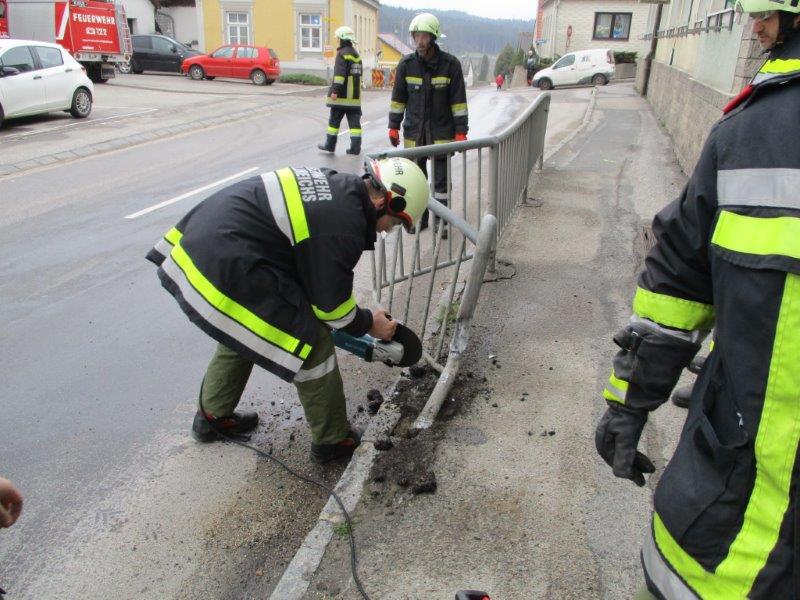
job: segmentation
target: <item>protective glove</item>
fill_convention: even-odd
[[[467,139],[467,134],[465,133],[456,133],[455,136],[454,141],[458,142],[461,141],[466,141]]]
[[[655,472],[655,467],[649,458],[637,450],[638,443],[647,418],[647,411],[629,408],[617,403],[608,403],[609,406],[597,427],[595,435],[595,442],[598,453],[613,470],[614,476],[632,480],[636,485],[642,487],[645,483],[644,473],[649,474]]]
[[[388,133],[390,142],[395,148],[399,145],[400,141],[399,129],[390,128]]]

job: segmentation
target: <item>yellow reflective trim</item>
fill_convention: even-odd
[[[328,125],[327,132],[328,134],[335,135],[338,133],[339,129],[335,127],[329,126]]]
[[[181,239],[183,235],[180,231],[173,227],[164,237],[164,239],[174,246],[178,244]]]
[[[354,56],[350,55],[344,55],[343,58],[348,61],[353,62],[360,63],[362,58]]]
[[[766,61],[760,70],[759,73],[776,74],[788,74],[800,70],[800,59],[774,59]]]
[[[708,330],[712,328],[715,317],[714,306],[698,302],[658,293],[638,287],[633,302],[633,311],[637,316],[649,319],[664,326],[682,329],[688,331],[700,329]]]
[[[404,139],[404,147],[407,148],[412,148],[417,146],[416,141],[407,139]]]
[[[340,84],[344,83],[345,79],[345,77],[343,76],[334,76],[333,81],[334,79],[334,83]]]
[[[742,215],[728,211],[721,211],[710,242],[722,248],[737,252],[765,256],[777,255],[800,259],[800,218],[794,217],[754,217]]]
[[[390,105],[390,110],[395,111],[404,111],[406,106],[406,103],[398,102],[394,102],[393,100]]]
[[[307,359],[312,349],[311,345],[305,344],[299,354],[300,358],[304,360]]]
[[[405,80],[407,84],[416,84],[420,85],[423,83],[423,79],[420,77],[407,76],[406,75]]]
[[[281,185],[295,240],[295,244],[298,244],[310,236],[304,208],[299,189],[294,173],[288,167],[275,171]]]
[[[190,257],[178,242],[173,248],[170,256],[185,274],[190,283],[206,301],[222,313],[239,323],[257,335],[293,355],[301,341],[271,325],[240,304],[222,293],[199,271]]]
[[[446,139],[444,140],[434,140],[434,144],[444,144],[449,143],[453,141],[453,139]]]
[[[603,397],[607,400],[617,402],[624,405],[625,403],[625,396],[629,386],[628,382],[618,378],[613,369],[609,379],[609,385],[603,390]]]
[[[362,134],[362,130],[360,129],[350,129],[349,131],[351,136],[359,136]]]
[[[342,98],[338,98],[335,100],[328,99],[328,104],[336,105],[353,106],[361,106],[361,99]],[[349,91],[352,92],[352,90]]]
[[[355,297],[352,295],[344,302],[333,310],[329,312],[324,311],[315,305],[311,305],[315,314],[320,320],[329,321],[335,321],[343,318],[353,310],[356,306],[356,302]]]
[[[800,403],[797,398],[800,387],[800,370],[796,367],[800,349],[800,275],[787,274],[776,329],[765,396],[754,447],[756,463],[756,476],[740,530],[730,547],[727,556],[711,574],[680,547],[668,531],[658,515],[654,513],[653,526],[656,543],[665,558],[679,574],[701,597],[743,599],[749,595],[756,578],[764,567],[779,538],[781,525],[789,505],[796,451],[800,440]]]
[[[448,77],[432,77],[431,81],[433,85],[447,85],[450,83],[451,79]]]

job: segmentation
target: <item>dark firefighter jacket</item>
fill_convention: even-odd
[[[681,439],[655,490],[653,523],[643,545],[642,558],[651,593],[670,599],[797,599],[792,572],[798,569],[796,550],[798,450],[800,446],[800,142],[800,33],[774,51],[759,72],[746,96],[712,128],[693,175],[680,196],[657,215],[652,226],[658,242],[648,255],[633,303],[634,319],[645,320],[668,335],[688,337],[694,331],[714,329],[714,346],[695,385]],[[624,348],[617,356],[604,398],[633,408],[654,410],[667,396],[651,392],[645,372],[654,366],[639,358],[630,368]],[[671,385],[692,356],[686,354],[676,370]]]
[[[360,177],[325,169],[306,168],[283,169],[247,179],[219,191],[196,206],[156,244],[146,257],[159,266],[158,274],[163,286],[172,294],[191,321],[216,340],[290,383],[317,341],[318,321],[360,337],[372,326],[372,312],[358,307],[353,294],[353,270],[363,251],[374,248],[376,213]]]
[[[402,121],[405,146],[435,143],[445,143],[453,141],[455,133],[468,133],[468,111],[465,85],[461,65],[457,58],[440,50],[437,44],[432,62],[425,61],[415,52],[404,57],[398,64],[389,113],[389,129],[399,129]]]
[[[330,107],[337,107],[352,110],[361,108],[361,81],[363,72],[361,59],[357,51],[352,46],[344,45],[338,48],[334,68],[334,76],[326,104]],[[331,99],[330,94],[337,93],[337,100]]]

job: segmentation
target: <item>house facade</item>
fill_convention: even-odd
[[[760,47],[752,35],[748,19],[737,19],[731,0],[673,0],[662,6],[660,20],[656,25],[657,6],[651,5],[648,26],[650,31],[656,30],[655,51],[647,84],[647,97],[659,119],[673,137],[677,157],[685,172],[692,172],[709,130],[722,114],[722,109],[750,80],[764,60]],[[645,70],[640,63],[637,78],[637,88],[641,91],[644,87]],[[648,45],[652,40],[652,34],[646,34]]]
[[[378,66],[382,68],[395,68],[403,56],[413,53],[414,49],[409,46],[402,41],[394,33],[378,33],[379,52],[378,55]]]
[[[228,44],[247,44],[271,47],[278,55],[284,72],[300,72],[325,74],[332,65],[331,59],[324,56],[325,45],[336,48],[335,30],[342,25],[352,26],[358,41],[357,48],[366,67],[375,66],[378,45],[377,36],[379,0],[196,0],[198,15],[202,23],[199,42],[200,49],[209,52],[220,46]]]
[[[133,35],[142,34],[162,33],[179,41],[195,47],[199,46],[199,33],[202,26],[194,0],[120,0],[126,12],[129,29]]]
[[[597,48],[609,48],[613,51],[635,51],[641,56],[648,50],[649,44],[641,38],[645,35],[651,5],[641,3],[637,0],[540,0],[534,43],[540,56],[546,58],[554,58],[573,51]]]

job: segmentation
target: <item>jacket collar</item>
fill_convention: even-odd
[[[771,51],[767,59],[762,65],[758,72],[753,79],[751,83],[757,85],[773,80],[778,80],[783,81],[797,77],[800,77],[800,32],[795,32],[786,42],[775,46]]]
[[[430,68],[435,68],[438,64],[441,53],[440,49],[437,43],[434,42],[433,45],[434,49],[434,53],[432,59],[428,61],[418,54],[420,53],[415,50],[415,54],[417,58],[421,65],[426,66]]]
[[[362,206],[366,221],[365,244],[365,250],[373,250],[377,239],[377,233],[376,229],[377,223],[377,211],[368,194],[364,179],[362,177],[361,183],[358,187],[358,194],[362,202]]]

